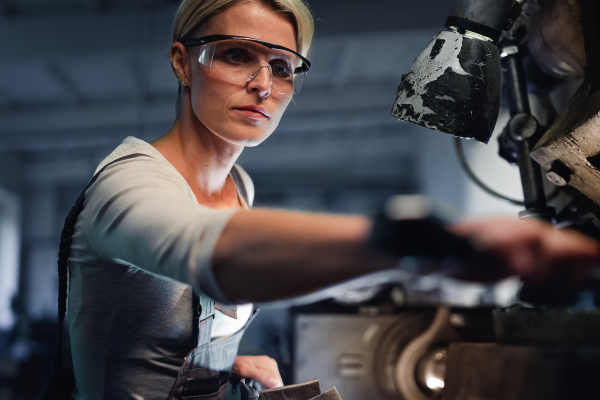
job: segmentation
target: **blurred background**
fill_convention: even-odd
[[[64,217],[102,159],[129,135],[149,142],[166,132],[174,120],[177,83],[168,61],[172,21],[178,2],[174,0],[0,0],[0,400],[36,398],[49,374],[56,329],[58,240]],[[317,20],[317,35],[309,57],[313,64],[301,93],[297,95],[273,136],[259,147],[245,150],[239,161],[252,177],[256,187],[255,205],[329,212],[371,214],[392,194],[422,193],[450,205],[461,215],[517,214],[519,208],[495,200],[467,181],[454,153],[451,137],[399,121],[389,116],[399,80],[435,34],[442,30],[451,3],[446,0],[308,0]],[[299,378],[297,311],[268,304],[241,347],[246,354],[267,353],[278,360],[287,384]],[[465,143],[468,159],[481,178],[506,195],[522,199],[518,170],[498,157],[495,138],[486,146],[471,142]],[[507,111],[501,112],[498,127],[507,123]],[[463,287],[455,290],[457,299],[469,291]]]

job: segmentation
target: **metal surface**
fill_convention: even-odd
[[[491,0],[486,1],[478,0],[455,0],[449,15],[462,18],[485,25],[498,30],[502,30],[506,21],[510,7],[513,3],[513,0]]]
[[[580,0],[582,13],[582,21],[584,37],[585,49],[587,63],[586,68],[586,78],[590,83],[592,92],[600,91],[600,4],[595,0]]]
[[[416,376],[419,386],[429,389],[435,395],[440,394],[445,384],[444,382],[446,369],[447,353],[447,349],[444,347],[436,347],[423,356],[417,365]]]
[[[583,30],[581,21],[582,11],[578,0],[548,0],[541,2],[530,0],[526,6],[526,12],[529,17],[529,28],[527,38],[527,45],[530,52],[537,65],[545,72],[557,78],[565,79],[583,76],[587,64],[583,36]]]
[[[509,17],[509,12],[514,1],[512,0],[491,0],[486,1],[480,0],[455,0],[451,10],[446,24],[460,28],[460,29],[469,30],[493,39],[497,42],[501,32],[504,28]]]
[[[600,205],[600,164],[597,157],[600,153],[600,114],[600,91],[590,95],[590,85],[584,85],[559,115],[556,122],[551,126],[545,136],[540,140],[531,153],[531,157],[547,170],[551,170],[558,160],[573,173],[569,178],[568,185],[572,186]]]
[[[504,310],[498,310],[493,313],[496,339],[499,343],[538,346],[595,346],[600,348],[600,311],[596,310],[580,311],[574,311],[560,308],[543,310],[539,309],[517,308],[512,308]]]
[[[552,183],[558,186],[566,186],[569,182],[573,173],[563,162],[557,159],[551,164],[551,168],[547,171],[546,176]]]
[[[409,344],[399,358],[396,370],[396,376],[397,384],[401,392],[406,399],[415,400],[429,400],[436,397],[440,389],[444,387],[444,381],[433,381],[434,377],[429,377],[430,382],[426,382],[426,386],[420,385],[417,377],[420,363],[428,354],[432,349],[436,349],[437,353],[453,342],[459,341],[460,337],[450,322],[450,309],[442,307],[438,309],[434,320],[429,328]]]
[[[450,345],[444,391],[440,400],[484,399],[489,400],[546,400],[589,399],[598,398],[597,374],[600,369],[600,348],[547,348],[528,346],[510,346],[494,344],[483,344],[457,343]]]
[[[582,53],[581,47],[585,45],[585,51],[587,55],[586,70],[586,81],[568,103],[544,136],[533,149],[531,156],[549,172],[551,177],[556,178],[559,184],[564,183],[573,187],[591,199],[597,204],[600,204],[600,139],[600,54],[600,5],[595,1],[581,0],[579,4],[581,8],[582,33],[566,44],[579,49],[577,54]],[[559,171],[557,165],[561,166]]]
[[[461,137],[472,138],[484,143],[488,143],[497,119],[501,97],[501,71],[498,48],[490,42],[469,38],[457,33],[444,31],[434,38],[429,45],[415,61],[409,72],[402,77],[391,115],[397,118],[431,129]]]
[[[433,312],[415,312],[372,317],[356,315],[322,314],[299,314],[295,320],[295,366],[294,380],[297,382],[318,377],[323,387],[336,387],[344,400],[406,400],[399,392],[396,379],[397,360],[402,352],[411,341],[425,331],[432,321]]]

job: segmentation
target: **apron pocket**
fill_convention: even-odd
[[[197,390],[191,390],[186,392],[188,385],[186,381],[186,389],[184,389],[182,400],[224,400],[226,397],[227,383],[215,388],[214,386],[210,388],[208,386],[203,386]],[[212,392],[208,392],[211,388]],[[201,380],[205,382],[207,380]]]

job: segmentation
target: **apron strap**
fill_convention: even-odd
[[[84,205],[86,192],[96,181],[99,175],[111,165],[120,161],[140,157],[152,157],[146,154],[139,153],[135,153],[117,159],[104,166],[99,172],[94,175],[76,201],[65,220],[60,239],[58,263],[58,276],[59,280],[58,295],[58,341],[53,360],[53,369],[56,374],[62,367],[63,331],[63,325],[66,313],[68,290],[68,259],[70,255],[70,249],[77,219],[82,210]]]
[[[234,163],[234,165],[230,172],[235,184],[236,184],[239,193],[246,205],[250,206],[249,200],[245,184],[241,175],[237,168],[238,168]],[[216,302],[214,304],[214,309],[222,313],[227,316],[232,318],[237,319],[237,305],[226,305]]]
[[[210,343],[211,339],[212,328],[214,317],[214,315],[199,322],[198,329],[197,346],[201,346]]]
[[[243,200],[245,204],[249,207],[251,206],[249,200],[248,194],[242,177],[238,169],[238,166],[234,164],[234,165],[230,172],[239,193]],[[214,309],[232,318],[237,319],[237,305],[232,305],[230,306],[215,302]]]
[[[212,324],[214,320],[215,311],[219,311],[228,316],[237,319],[237,306],[234,308],[217,303],[209,297],[201,295],[200,296],[194,292],[192,292],[193,300],[192,298],[193,332],[193,336],[195,339],[196,348],[210,342],[212,330]]]
[[[199,343],[199,335],[200,313],[201,313],[200,308],[200,300],[198,295],[192,290],[192,316],[193,314],[192,329],[193,329],[192,336],[195,341],[195,347],[198,347]]]
[[[193,336],[195,339],[195,347],[197,347],[210,343],[211,339],[213,320],[214,322],[214,312],[206,311],[210,313],[207,317],[207,315],[202,315],[203,309],[200,298],[194,291],[193,294],[192,304],[193,320]],[[204,296],[205,307],[207,308],[206,300],[212,301]],[[201,316],[205,319],[200,320]]]

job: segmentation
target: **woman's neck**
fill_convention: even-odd
[[[210,131],[198,121],[194,123],[191,118],[186,118],[180,113],[174,124],[166,134],[151,143],[174,166],[187,182],[196,196],[199,203],[214,208],[228,208],[240,205],[235,184],[232,180],[227,178],[235,162],[243,150],[243,146],[235,145],[225,141]]]

